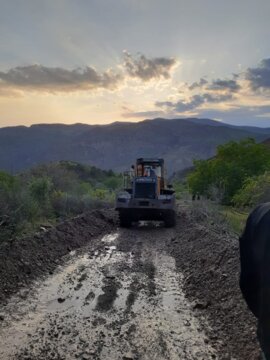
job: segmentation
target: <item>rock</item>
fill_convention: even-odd
[[[65,298],[62,298],[60,297],[56,300],[60,303],[63,303],[65,300]]]
[[[19,294],[20,298],[22,299],[26,299],[28,294],[28,290],[26,289],[22,289]]]
[[[133,354],[132,353],[128,353],[124,355],[122,359],[125,360],[133,360],[134,358]]]
[[[111,280],[115,279],[115,276],[111,275],[106,275],[107,280],[108,279],[112,279]]]
[[[0,321],[3,321],[5,318],[3,314],[0,314]]]
[[[209,301],[199,301],[197,302],[193,305],[193,309],[196,309],[201,310],[205,309],[209,307],[210,303]]]
[[[82,355],[82,360],[86,360],[90,359],[90,355],[89,355],[85,353]]]

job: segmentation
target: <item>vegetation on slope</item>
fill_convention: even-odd
[[[76,215],[90,209],[111,205],[114,198],[114,193],[116,189],[120,187],[122,180],[121,176],[116,174],[112,170],[104,171],[97,168],[73,162],[62,161],[38,166],[26,172],[14,176],[2,171],[0,173],[0,240],[6,239],[15,235],[22,234],[28,232],[42,224],[55,223],[58,219]]]
[[[269,190],[269,176],[266,171],[270,171],[270,149],[264,144],[258,144],[252,139],[246,139],[238,142],[232,141],[226,144],[218,146],[216,156],[208,160],[200,160],[194,161],[195,169],[192,173],[188,175],[188,185],[192,194],[202,195],[211,199],[218,200],[224,204],[235,204],[245,206],[253,205],[264,200],[264,196]],[[257,193],[260,186],[264,190]]]
[[[215,211],[223,216],[235,233],[240,234],[244,228],[248,214],[252,208],[261,203],[270,201],[270,147],[268,141],[258,144],[252,139],[247,139],[237,142],[230,142],[224,145],[218,146],[216,157],[203,161],[194,161],[195,169],[187,175],[187,186],[192,195],[199,195],[205,198],[213,200],[221,205],[215,206]],[[215,205],[207,203],[211,207]]]

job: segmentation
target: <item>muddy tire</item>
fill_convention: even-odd
[[[120,227],[126,228],[130,228],[132,224],[132,220],[129,215],[130,214],[125,214],[120,212],[119,215],[119,219]]]
[[[170,228],[175,226],[176,224],[176,216],[175,211],[169,211],[165,214],[164,219],[164,224],[166,228]]]

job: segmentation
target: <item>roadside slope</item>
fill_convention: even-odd
[[[115,227],[116,221],[116,215],[114,210],[94,210],[61,223],[55,227],[27,237],[11,239],[0,244],[0,303],[5,301],[11,295],[18,291],[19,288],[30,284],[32,280],[54,270],[59,263],[62,257],[71,251],[84,245],[92,239],[100,235],[108,233]]]
[[[179,216],[177,226],[177,235],[168,245],[169,253],[175,258],[176,266],[184,275],[184,291],[189,300],[194,301],[194,307],[197,311],[197,316],[202,319],[206,317],[209,321],[211,328],[207,328],[209,338],[214,347],[219,349],[220,359],[254,360],[259,358],[259,348],[256,336],[256,321],[247,308],[239,287],[239,275],[240,269],[238,239],[236,235],[229,231],[227,224],[212,211],[208,204],[197,202],[192,205],[184,206],[179,208]]]

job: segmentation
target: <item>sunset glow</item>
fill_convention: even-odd
[[[238,17],[243,11],[243,1],[221,3],[208,0],[201,2],[193,0],[188,2],[174,0],[167,2],[160,0],[136,1],[113,0],[105,1],[49,1],[43,2],[28,0],[7,2],[1,0],[0,29],[1,42],[0,65],[0,126],[27,125],[38,123],[74,123],[103,124],[118,121],[139,121],[147,118],[162,117],[170,118],[181,117],[204,117],[215,118],[234,124],[251,124],[259,126],[270,126],[270,64],[269,25],[270,3],[266,0],[260,0],[256,3],[249,1],[245,2],[245,16]]]

